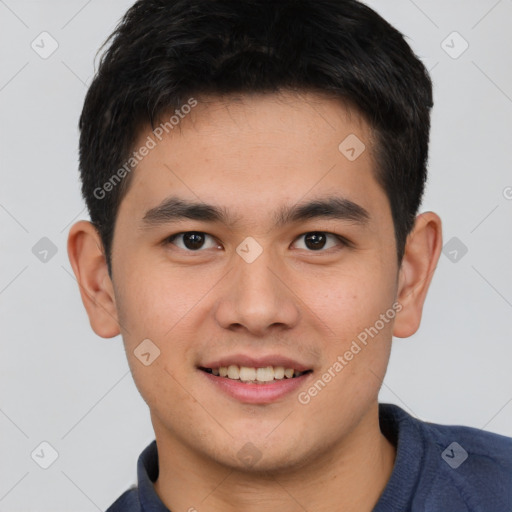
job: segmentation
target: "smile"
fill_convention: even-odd
[[[200,367],[201,370],[214,376],[233,380],[248,384],[266,384],[277,381],[296,378],[312,371],[312,370],[301,371],[280,366],[250,367],[246,366],[231,365],[227,366],[221,366],[217,368],[208,368]]]

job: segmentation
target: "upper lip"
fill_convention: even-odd
[[[290,368],[301,372],[313,369],[291,358],[279,355],[269,355],[257,357],[244,354],[232,354],[234,355],[227,356],[198,365],[202,368],[216,369],[222,367],[229,367],[230,365],[234,365],[248,367],[261,368],[271,366],[276,367],[280,366],[285,368]]]

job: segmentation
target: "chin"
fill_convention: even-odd
[[[273,442],[261,435],[250,438],[232,440],[222,453],[217,452],[214,457],[216,462],[235,471],[254,474],[287,473],[306,465],[316,450],[306,450],[303,442],[293,440],[291,435],[287,437],[288,443],[284,443],[282,438]]]
[[[290,458],[290,453],[282,453],[276,454],[275,452],[266,456],[264,452],[260,455],[261,459],[256,457],[254,461],[241,459],[235,453],[235,461],[231,460],[231,464],[228,464],[231,468],[239,472],[248,473],[255,475],[264,475],[269,476],[270,474],[277,475],[280,473],[285,473],[289,474],[291,469],[292,470],[298,469],[306,464],[306,460],[301,460],[300,456],[295,455],[293,458]]]

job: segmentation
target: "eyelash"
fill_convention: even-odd
[[[299,240],[300,238],[305,236],[309,234],[321,234],[333,237],[339,242],[342,247],[347,247],[351,245],[347,239],[340,235],[333,233],[325,231],[308,231],[298,236],[295,240]],[[210,237],[215,241],[215,237],[204,232],[196,231],[186,231],[184,232],[180,232],[169,236],[163,240],[162,244],[166,245],[170,244],[177,245],[173,243],[175,239],[183,235],[194,233]],[[180,250],[191,253],[198,253],[206,250],[202,248],[195,250],[178,247]],[[312,250],[304,249],[308,252],[313,253],[318,253],[327,252],[334,248],[330,246],[328,249],[324,249]],[[217,241],[216,244],[220,245]]]

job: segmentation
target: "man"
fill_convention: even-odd
[[[80,171],[91,222],[80,221],[70,230],[68,251],[93,330],[105,339],[121,333],[135,383],[149,407],[156,439],[139,457],[138,487],[125,492],[108,511],[372,511],[470,511],[503,512],[512,510],[512,440],[466,427],[448,427],[421,422],[394,405],[378,404],[377,397],[388,364],[392,337],[410,337],[419,327],[423,304],[442,247],[441,220],[431,211],[417,216],[426,178],[432,87],[426,70],[398,32],[368,7],[354,0],[140,0],[128,12],[116,30],[87,95],[80,122]]]

